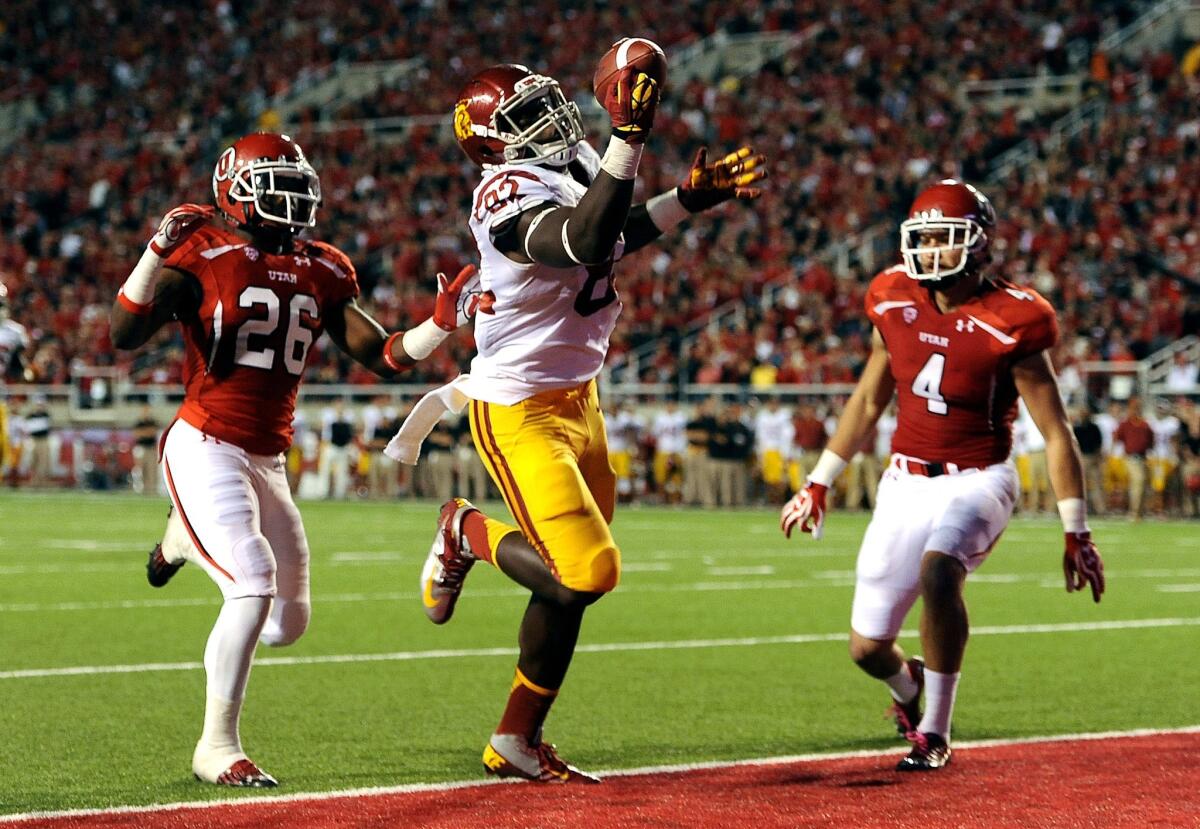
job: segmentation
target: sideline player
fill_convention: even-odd
[[[240,787],[274,787],[278,782],[248,759],[240,744],[239,718],[256,642],[283,647],[302,636],[310,619],[308,547],[300,515],[290,496],[282,456],[291,442],[295,400],[310,348],[324,331],[351,357],[383,376],[392,376],[427,355],[456,327],[458,298],[473,269],[469,266],[449,285],[440,273],[435,315],[411,330],[390,335],[358,306],[356,272],[347,256],[331,244],[297,238],[297,234],[314,226],[321,197],[318,177],[297,144],[286,136],[258,133],[241,138],[220,155],[212,179],[216,207],[186,204],[169,211],[118,295],[112,311],[112,340],[119,349],[137,349],[170,320],[180,321],[186,345],[184,402],[162,441],[162,466],[173,506],[164,542],[152,551],[147,575],[154,586],[164,585],[187,559],[201,567],[218,585],[225,599],[205,649],[206,703],[203,732],[193,755],[193,773],[204,782]]]
[[[820,539],[829,487],[898,391],[898,421],[891,460],[880,484],[875,510],[860,547],[851,622],[850,653],[861,669],[890,686],[897,726],[914,745],[897,769],[904,771],[935,770],[950,762],[951,715],[969,628],[963,593],[964,579],[984,562],[1008,523],[1018,494],[1017,474],[1009,459],[1018,394],[1045,438],[1051,478],[1065,532],[1064,570],[1068,592],[1089,587],[1097,603],[1104,589],[1103,565],[1087,528],[1082,461],[1060,395],[1048,352],[1058,336],[1054,310],[1040,295],[986,273],[995,214],[990,202],[972,186],[947,179],[919,193],[901,230],[903,262],[874,277],[864,302],[875,330],[871,355],[834,434],[802,489],[782,508],[781,525],[788,537],[796,526]],[[895,641],[904,619],[918,596],[925,602],[919,630],[926,660],[906,657]],[[920,714],[922,687],[927,710]]]
[[[610,532],[616,490],[596,384],[621,305],[614,281],[614,262],[624,254],[642,247],[693,214],[731,199],[756,199],[765,161],[745,147],[710,165],[701,149],[683,186],[632,206],[635,176],[659,97],[656,81],[628,68],[608,91],[606,105],[614,131],[603,159],[585,142],[581,117],[555,80],[515,65],[499,65],[480,72],[462,89],[454,113],[455,136],[468,156],[483,168],[469,223],[481,253],[481,287],[495,296],[490,313],[478,315],[474,333],[479,352],[459,389],[469,400],[473,440],[518,526],[487,517],[462,498],[443,505],[437,534],[421,577],[426,614],[437,624],[449,620],[469,568],[479,559],[492,564],[532,593],[519,629],[520,655],[505,711],[482,755],[488,774],[549,782],[595,782],[595,778],[565,763],[543,738],[542,727],[572,659],[585,608],[616,587],[620,569],[619,551]]]

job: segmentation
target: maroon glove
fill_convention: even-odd
[[[631,144],[644,143],[653,123],[659,99],[658,84],[653,78],[631,66],[626,68],[608,88],[604,103],[612,121],[614,134]]]
[[[720,204],[732,198],[749,201],[760,197],[763,191],[754,185],[767,177],[765,156],[754,154],[751,148],[744,146],[711,164],[707,164],[707,152],[704,147],[698,151],[687,178],[678,188],[678,197],[681,205],[691,213],[699,212]]]
[[[1105,582],[1103,562],[1099,553],[1092,541],[1090,532],[1065,532],[1065,549],[1063,564],[1067,591],[1072,592],[1083,589],[1085,585],[1090,585],[1094,601],[1098,603],[1105,588]]]
[[[798,523],[802,532],[811,533],[816,541],[823,535],[823,525],[826,508],[826,494],[829,487],[809,480],[802,490],[785,504],[781,512],[781,529],[789,539],[794,526]]]

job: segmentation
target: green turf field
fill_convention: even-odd
[[[621,507],[613,528],[626,562],[621,587],[587,613],[579,654],[546,731],[569,761],[593,770],[896,745],[883,718],[887,693],[848,662],[845,652],[854,556],[867,516],[833,514],[823,541],[784,541],[774,511],[707,512]],[[231,791],[198,785],[190,775],[190,755],[201,724],[204,677],[198,663],[219,601],[217,590],[197,567],[188,566],[162,591],[144,583],[144,554],[162,530],[166,501],[120,496],[3,493],[0,501],[0,813],[229,797]],[[473,571],[453,621],[442,629],[426,622],[415,586],[437,517],[434,504],[302,503],[313,554],[314,615],[306,638],[286,650],[259,649],[243,721],[243,743],[254,758],[282,781],[284,793],[481,777],[480,752],[503,707],[515,659],[516,625],[525,602],[521,590],[484,564]],[[1109,569],[1109,594],[1101,605],[1062,590],[1058,521],[1018,519],[967,589],[974,629],[954,724],[957,739],[1193,725],[1200,666],[1193,656],[1200,628],[1200,524],[1092,522]],[[44,669],[114,667],[138,670],[28,676]],[[1066,632],[1059,627],[1099,622],[1111,625]]]

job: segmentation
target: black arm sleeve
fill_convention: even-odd
[[[644,204],[640,204],[631,208],[624,230],[624,237],[625,243],[624,252],[625,256],[644,247],[660,237],[664,233],[652,221]]]
[[[630,211],[634,182],[616,179],[602,169],[576,207],[560,206],[548,212],[542,207],[526,210],[516,221],[508,243],[520,245],[516,250],[529,260],[555,267],[568,267],[578,264],[599,264],[609,258],[626,224]],[[533,232],[528,231],[536,219],[537,225]]]

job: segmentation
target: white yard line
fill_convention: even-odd
[[[196,809],[212,809],[259,804],[281,804],[349,798],[364,798],[430,792],[438,792],[497,785],[521,785],[512,781],[491,779],[476,779],[434,783],[422,783],[383,787],[369,787],[319,792],[300,792],[273,796],[265,795],[206,801],[177,802],[142,806],[123,806],[101,809],[85,809],[35,812],[0,815],[0,823],[15,823],[29,820],[129,815]],[[651,766],[597,772],[602,777],[620,777],[677,774],[700,771],[825,762],[849,759],[887,757],[897,755],[897,748],[818,753],[737,760]],[[1200,724],[1186,727],[1051,735],[1011,739],[998,739],[957,742],[953,747],[959,752],[1009,746],[1061,742],[1083,742],[1159,736],[1200,734]]]
[[[807,644],[844,641],[848,634],[844,631],[828,633],[815,633],[757,637],[582,644],[577,649],[576,653],[597,653],[677,650]],[[265,657],[254,660],[257,667],[382,662],[510,656],[518,655],[515,647],[502,647],[463,649],[439,649],[357,654],[336,654],[290,657]],[[1200,617],[1192,617],[991,626],[979,626],[972,629],[972,636],[1067,633],[1200,626]],[[0,680],[199,670],[203,668],[202,661],[80,666],[21,669],[0,672]],[[900,636],[917,637],[917,630],[902,630]]]

